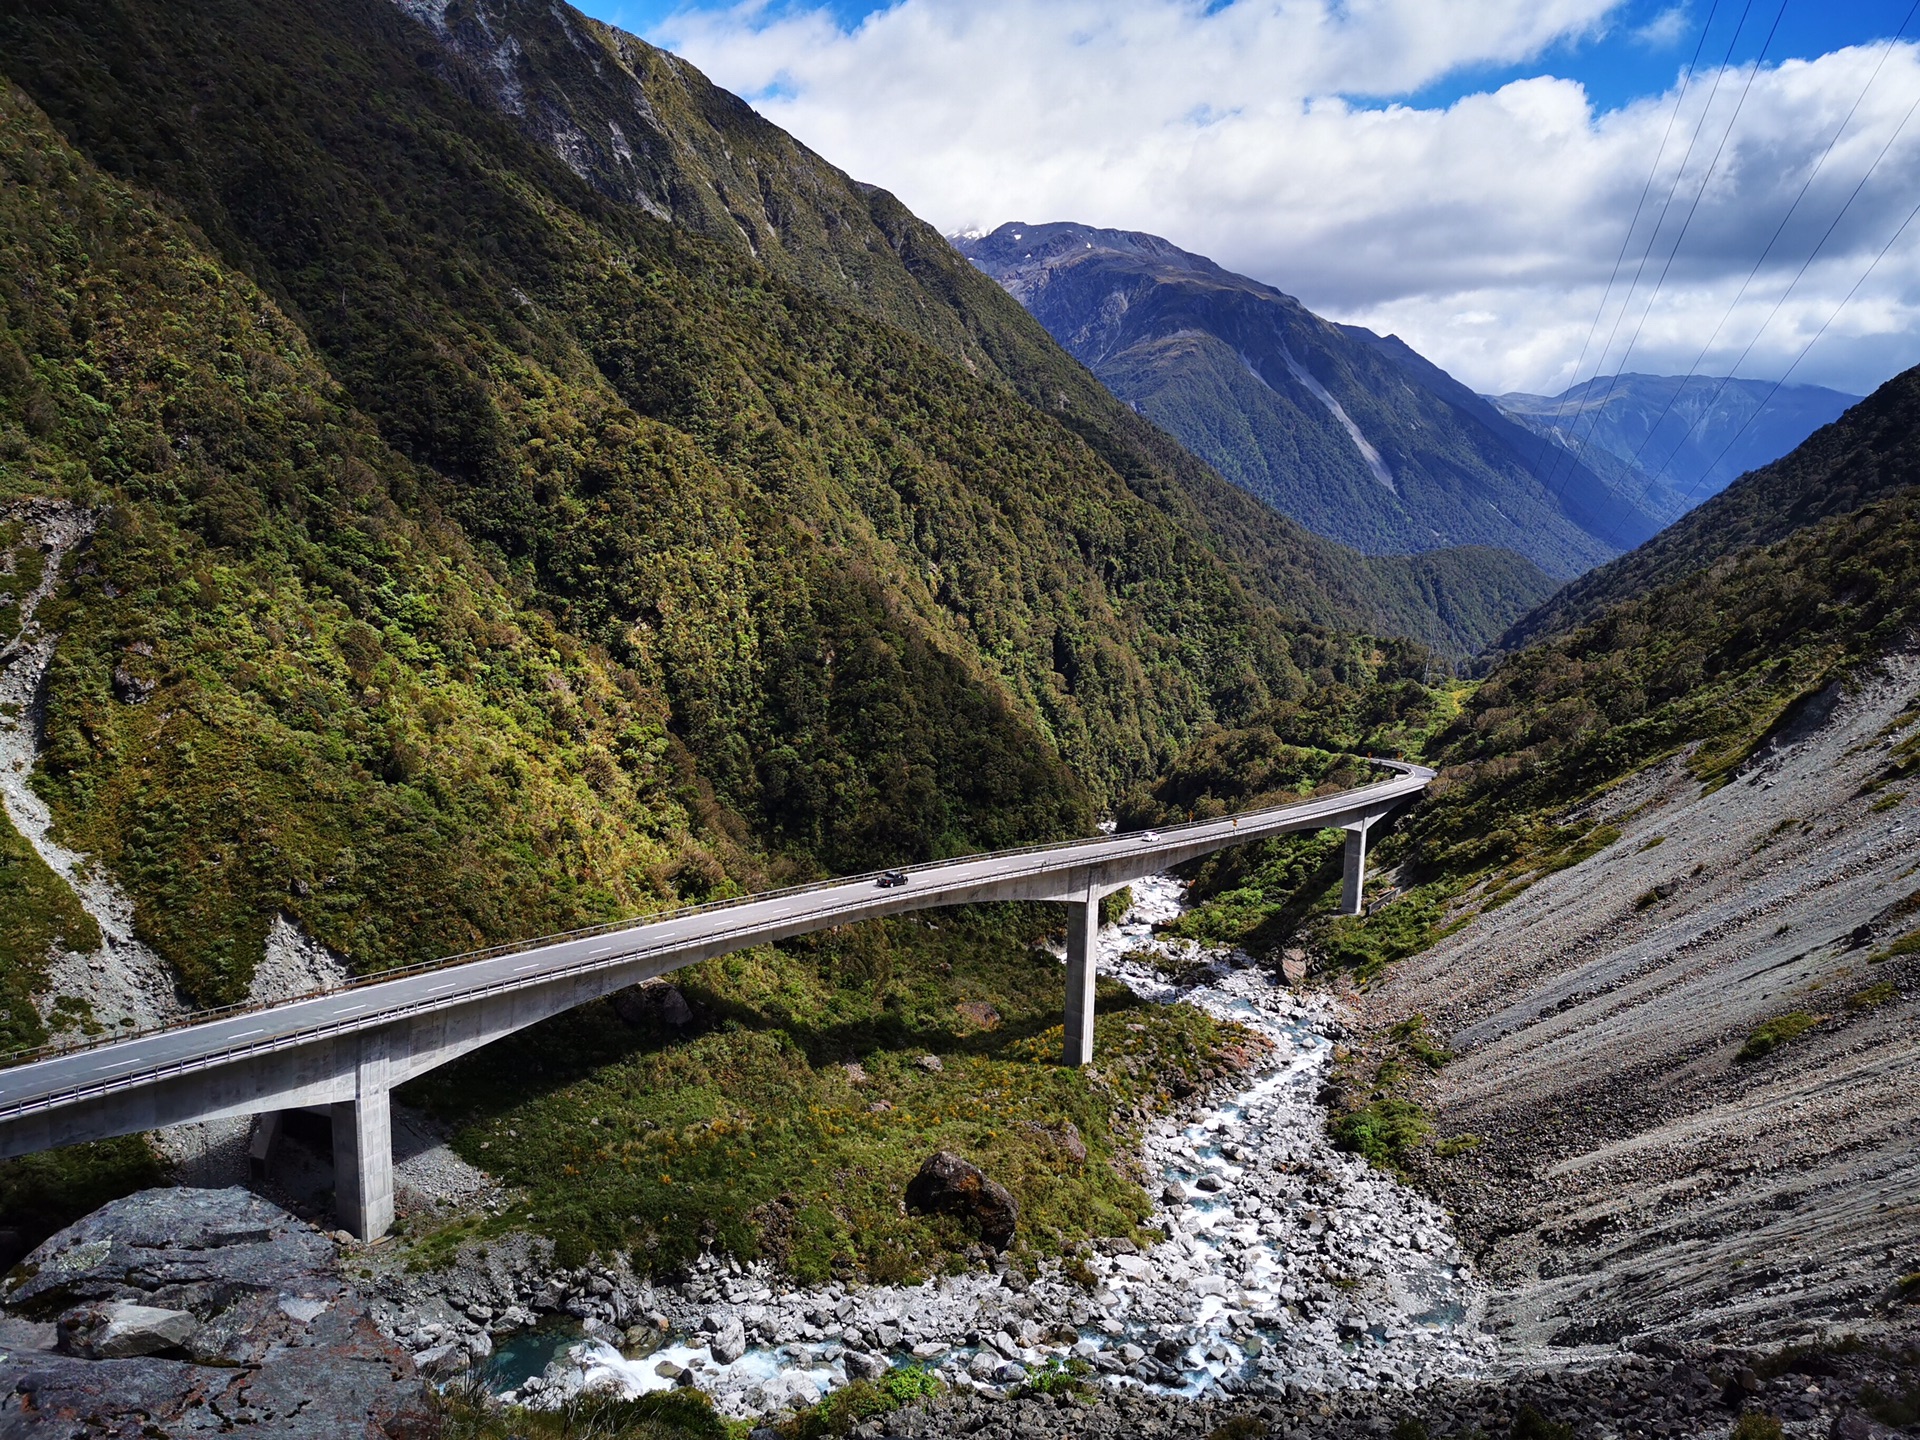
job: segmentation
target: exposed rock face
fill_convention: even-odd
[[[983,1241],[997,1249],[1004,1249],[1013,1238],[1018,1214],[1016,1202],[1005,1188],[987,1177],[977,1166],[949,1152],[939,1151],[929,1158],[906,1188],[905,1199],[909,1212],[954,1214],[977,1227]]]
[[[48,1239],[0,1284],[0,1435],[177,1437],[243,1427],[253,1436],[324,1440],[347,1436],[394,1440],[427,1433],[425,1392],[406,1353],[379,1336],[360,1297],[341,1280],[335,1244],[283,1210],[242,1190],[155,1189],[114,1202]]]

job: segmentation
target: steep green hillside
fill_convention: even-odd
[[[755,581],[716,464],[686,435],[608,404],[628,432],[611,455],[595,447],[595,517],[626,583],[651,585],[655,603],[619,652],[571,632],[546,603],[535,562],[471,540],[433,499],[445,482],[385,444],[289,318],[161,204],[101,176],[10,86],[0,97],[0,541],[8,574],[2,642],[16,639],[18,597],[41,573],[36,517],[65,504],[97,524],[36,619],[56,638],[38,788],[53,806],[59,838],[110,869],[134,899],[134,923],[200,1004],[244,996],[268,924],[283,912],[363,970],[761,883],[863,845],[899,850],[1019,840],[1091,825],[1089,796],[1017,700],[949,652],[843,553]],[[1042,907],[1000,907],[991,915],[855,928],[717,962],[682,978],[713,1033],[679,1038],[633,1030],[600,1005],[477,1055],[409,1097],[442,1108],[475,1158],[525,1188],[539,1227],[569,1249],[634,1245],[668,1268],[712,1240],[815,1272],[924,1273],[970,1243],[953,1225],[900,1217],[894,1197],[933,1144],[957,1145],[993,1165],[1034,1220],[1021,1244],[1052,1251],[1086,1234],[1125,1233],[1147,1212],[1144,1194],[1106,1161],[1124,1143],[1125,1110],[1232,1064],[1234,1035],[1201,1015],[1103,1018],[1105,1069],[1090,1075],[1058,1068],[1058,964],[1030,945],[1052,919]],[[0,995],[9,1045],[39,1041],[47,945],[98,943],[74,896],[10,828],[0,827]],[[164,1178],[138,1137],[0,1165],[0,1196],[31,1241],[111,1196]],[[680,728],[691,713],[789,786],[748,821],[717,800]],[[731,651],[771,634],[799,653],[725,688]],[[890,1119],[850,1102],[847,1056],[865,1056]],[[705,532],[670,512],[636,513],[647,484],[677,487]],[[673,1115],[671,1127],[598,1128],[610,1099],[622,1117]],[[809,582],[815,610],[782,610],[768,587]],[[1061,1117],[1072,1115],[1094,1161],[1074,1161]],[[950,1059],[945,1082],[911,1064],[928,1050]],[[1009,1124],[977,1125],[986,1096]],[[727,569],[750,572],[728,609]],[[503,1127],[528,1143],[487,1151]]]
[[[1788,455],[1739,479],[1637,550],[1572,583],[1501,636],[1500,648],[1509,650],[1590,622],[1609,606],[1646,593],[1753,546],[1770,545],[1823,518],[1841,515],[1920,482],[1920,367],[1893,378],[1830,425],[1823,427]]]
[[[1317,532],[1375,554],[1405,554],[1461,545],[1507,548],[1565,579],[1653,534],[1658,524],[1559,449],[1519,426],[1395,338],[1327,322],[1290,297],[1149,235],[1068,224],[1009,224],[984,237],[962,237],[955,243],[1033,312],[1050,333],[1115,391],[1242,487]],[[1567,471],[1548,487],[1542,474],[1558,461]]]
[[[283,909],[364,969],[662,902],[699,847],[668,738],[666,698],[514,598],[422,496],[422,476],[353,416],[300,334],[255,289],[218,266],[175,219],[102,179],[67,149],[30,103],[9,87],[0,106],[0,501],[46,495],[104,511],[85,561],[37,617],[60,637],[47,687],[42,792],[52,801],[64,840],[107,863],[136,897],[138,926],[205,1004],[243,994],[268,924]],[[72,944],[85,945],[91,925],[22,844],[0,897],[10,938],[34,934],[24,917],[49,911]],[[144,699],[113,681],[116,668],[152,690]]]

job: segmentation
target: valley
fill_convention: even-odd
[[[947,240],[888,191],[850,176],[681,58],[567,6],[524,0],[18,0],[0,18],[0,1107],[53,1109],[28,1061],[66,1068],[59,1103],[102,1108],[125,1056],[153,1053],[124,1115],[40,1137],[0,1164],[0,1436],[370,1436],[389,1440],[873,1440],[912,1436],[1415,1440],[1889,1440],[1920,1425],[1920,1100],[1920,368],[1870,393],[1629,374],[1552,394],[1480,395],[1411,348],[1140,230],[1016,222]],[[219,1010],[217,1056],[177,1023]],[[1391,808],[1360,803],[1385,769],[1401,774]]]

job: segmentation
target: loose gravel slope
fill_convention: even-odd
[[[1899,1278],[1920,1270],[1920,1064],[1920,955],[1874,961],[1876,951],[1920,922],[1920,800],[1911,784],[1860,793],[1886,767],[1886,750],[1920,726],[1920,656],[1899,653],[1862,672],[1851,694],[1832,688],[1724,787],[1706,794],[1676,759],[1628,780],[1593,808],[1622,833],[1604,852],[1548,878],[1399,967],[1368,999],[1370,1022],[1385,1023],[1422,1011],[1459,1054],[1430,1084],[1441,1134],[1486,1137],[1463,1156],[1433,1162],[1433,1177],[1478,1252],[1493,1326],[1515,1344],[1606,1344],[1645,1333],[1743,1342],[1854,1328],[1885,1312]],[[1736,1059],[1754,1030],[1780,1016],[1813,1016],[1816,1023],[1759,1058]]]

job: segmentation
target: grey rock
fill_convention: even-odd
[[[465,1347],[458,1342],[445,1342],[416,1353],[413,1357],[414,1367],[422,1374],[435,1379],[452,1378],[467,1369],[468,1357]]]
[[[886,1374],[891,1367],[885,1356],[850,1350],[841,1358],[844,1368],[849,1379],[877,1379]]]
[[[746,1354],[747,1342],[743,1325],[738,1316],[728,1316],[720,1329],[712,1334],[709,1343],[710,1352],[717,1363],[724,1365],[732,1364]]]
[[[430,1424],[425,1389],[406,1353],[380,1335],[365,1300],[339,1277],[336,1247],[310,1227],[245,1190],[180,1189],[141,1192],[114,1202],[48,1239],[10,1279],[0,1320],[0,1395],[19,1399],[0,1402],[0,1435],[18,1415],[32,1414],[33,1434],[137,1435],[176,1440],[205,1433],[210,1417],[221,1416],[261,1440],[426,1433]],[[135,1320],[139,1349],[165,1339],[189,1358],[149,1354],[91,1360],[19,1343],[36,1338],[33,1318],[75,1309],[66,1329],[75,1350],[119,1349],[113,1323]]]
[[[636,1028],[676,1031],[684,1030],[692,1025],[694,1017],[691,1007],[677,987],[663,980],[655,979],[617,992],[612,998],[612,1007],[623,1022]]]
[[[88,1359],[116,1359],[157,1354],[185,1346],[199,1328],[199,1321],[189,1312],[111,1300],[78,1307],[62,1315],[58,1323],[59,1346],[66,1353]]]
[[[44,1241],[0,1286],[0,1305],[37,1318],[50,1318],[82,1301],[127,1298],[165,1288],[195,1285],[266,1290],[298,1289],[297,1280],[316,1272],[333,1273],[338,1256],[333,1243],[277,1206],[238,1187],[222,1190],[167,1188],[142,1191],[112,1203]]]

